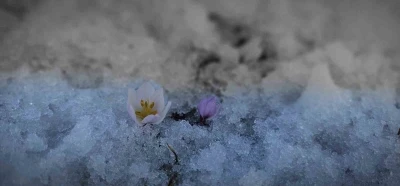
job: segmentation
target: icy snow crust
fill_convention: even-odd
[[[352,1],[278,0],[117,0],[44,0],[21,19],[0,8],[0,22],[16,26],[0,30],[0,142],[0,185],[10,186],[53,185],[107,186],[112,185],[229,185],[252,186],[277,185],[382,185],[396,186],[400,181],[400,140],[397,134],[400,126],[400,67],[398,3],[394,1],[356,0]],[[165,95],[173,104],[162,124],[139,127],[126,111],[128,88],[135,88],[148,79],[165,88]],[[199,125],[199,116],[195,109],[202,97],[214,93],[221,101],[221,111],[208,122],[209,126]]]
[[[98,89],[75,89],[59,79],[55,73],[41,73],[10,81],[4,80],[0,94],[1,112],[0,145],[1,185],[165,185],[169,182],[185,185],[323,185],[395,185],[400,179],[400,145],[397,132],[400,115],[389,96],[385,96],[385,92],[370,91],[350,92],[335,86],[331,79],[326,65],[317,65],[313,70],[308,84],[298,99],[290,104],[282,104],[282,93],[245,94],[238,96],[222,96],[222,110],[211,122],[211,127],[199,126],[184,120],[176,121],[169,116],[160,125],[140,127],[130,118],[126,110],[127,87],[137,87],[142,81],[132,83],[110,82]],[[174,103],[171,112],[184,112],[195,107],[200,98],[199,93],[183,92],[169,92],[169,99]],[[168,148],[167,143],[176,151],[178,162]]]

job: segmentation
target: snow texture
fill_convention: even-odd
[[[12,28],[0,29],[0,134],[0,186],[58,185],[104,186],[111,185],[229,185],[252,186],[276,185],[397,185],[400,181],[400,139],[398,135],[400,119],[399,43],[395,33],[400,33],[395,11],[398,4],[388,1],[339,1],[289,0],[251,1],[244,3],[239,0],[182,0],[150,1],[132,0],[108,1],[49,0],[40,2],[22,19],[7,25],[17,25]],[[162,124],[140,127],[127,113],[128,88],[136,88],[149,79],[165,89],[165,97],[173,103]],[[205,123],[201,123],[196,108],[202,97],[215,94],[221,102],[219,113]],[[0,15],[7,14],[11,23],[17,16],[5,11],[0,3]]]

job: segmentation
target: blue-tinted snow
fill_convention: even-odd
[[[126,112],[127,87],[136,87],[143,81],[133,80],[128,83],[124,81],[110,80],[98,89],[74,89],[59,77],[56,72],[39,73],[11,79],[2,79],[0,95],[0,171],[0,185],[165,185],[170,181],[183,185],[370,185],[395,185],[400,179],[400,142],[397,134],[400,118],[399,110],[394,106],[390,93],[381,90],[351,91],[337,87],[330,77],[327,65],[316,65],[311,71],[310,79],[298,99],[289,103],[282,103],[282,92],[268,93],[255,93],[233,96],[222,96],[222,110],[211,122],[211,127],[198,126],[194,121],[175,121],[170,116],[172,112],[180,112],[195,107],[200,95],[196,93],[173,91],[169,93],[170,100],[174,103],[166,119],[159,125],[138,127]],[[177,154],[178,163],[166,144],[171,146]]]

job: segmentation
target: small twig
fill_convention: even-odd
[[[170,178],[168,184],[168,186],[174,186],[176,181],[176,179],[178,176],[178,175],[175,171],[172,176]]]
[[[175,160],[174,164],[179,164],[179,160],[176,152],[167,142],[167,146],[170,151],[174,154]]]

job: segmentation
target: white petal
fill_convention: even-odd
[[[163,111],[162,112],[161,114],[160,112],[160,118],[159,116],[158,121],[155,122],[155,124],[157,124],[161,123],[166,116],[167,113],[171,105],[171,103],[169,100]]]
[[[157,120],[158,122],[158,120],[160,116],[158,115],[149,115],[145,117],[142,121],[142,123],[146,124],[149,123],[155,123]]]
[[[128,89],[128,103],[133,106],[135,110],[139,109],[141,108],[140,101],[140,99],[138,102],[137,98],[137,94],[136,91],[132,89]]]
[[[146,82],[144,83],[138,88],[137,93],[137,97],[136,102],[137,100],[140,104],[140,100],[149,100],[153,94],[154,94],[155,90],[153,86],[150,82]]]
[[[155,105],[155,110],[156,108],[157,112],[162,112],[165,106],[165,103],[163,94],[163,90],[164,89],[161,88],[157,89],[153,95],[150,100],[153,101],[154,101]]]
[[[129,103],[132,103],[135,98],[136,100],[136,91],[132,89],[128,89],[128,99]]]
[[[145,125],[137,119],[135,112],[135,110],[129,102],[128,100],[127,107],[129,115],[133,118],[136,123],[137,124],[141,126]]]

